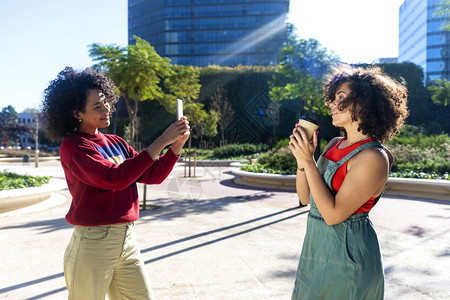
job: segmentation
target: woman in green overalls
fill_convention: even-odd
[[[324,89],[324,99],[331,112],[333,125],[341,129],[342,137],[332,139],[316,163],[313,156],[318,142],[316,131],[311,141],[306,138],[305,131],[297,125],[290,137],[290,148],[296,158],[298,166],[296,184],[297,193],[302,204],[310,204],[307,227],[297,273],[292,299],[328,299],[357,300],[366,299],[375,300],[384,298],[384,276],[381,253],[376,234],[367,214],[379,199],[387,182],[392,156],[381,143],[398,133],[408,115],[406,88],[386,75],[378,68],[373,67],[366,69],[340,65],[328,77]]]

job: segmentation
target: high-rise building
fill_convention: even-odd
[[[202,66],[213,65],[226,65],[230,66],[243,65],[268,65],[276,63],[281,48],[286,39],[286,21],[289,8],[289,0],[243,0],[239,1],[233,0],[128,0],[128,36],[129,44],[133,44],[135,35],[149,42],[161,56],[170,58],[173,64]]]
[[[426,81],[443,78],[450,80],[450,32],[445,31],[441,28],[444,18],[435,16],[434,13],[441,0],[405,0],[399,10],[399,62],[410,61],[423,68]]]

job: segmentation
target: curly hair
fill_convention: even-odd
[[[111,108],[110,113],[116,111],[114,106],[117,102],[119,97],[115,92],[116,87],[112,81],[101,72],[88,68],[80,72],[75,71],[72,67],[67,67],[58,74],[56,79],[50,82],[49,86],[44,90],[44,98],[42,104],[42,114],[41,118],[48,138],[54,141],[59,141],[71,134],[78,129],[79,122],[74,116],[74,112],[79,111],[84,112],[85,110],[88,93],[89,89],[99,89],[104,95]]]
[[[364,134],[381,142],[392,139],[394,135],[398,134],[409,114],[407,107],[407,88],[387,75],[378,67],[361,68],[343,64],[335,67],[333,71],[326,77],[327,81],[323,87],[323,95],[325,103],[328,107],[335,99],[335,95],[338,88],[344,83],[348,82],[351,91],[343,101],[339,104],[338,109],[342,111],[348,108],[351,114],[352,120],[360,122],[358,130]],[[342,128],[341,133],[346,137],[346,131]]]

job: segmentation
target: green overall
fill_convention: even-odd
[[[308,299],[359,300],[366,299],[374,300],[383,299],[384,293],[384,276],[381,253],[377,237],[367,212],[355,214],[340,224],[330,226],[326,224],[311,195],[310,204],[310,210],[307,221],[307,228],[297,272],[292,299]],[[364,149],[373,146],[382,147],[381,143],[372,141],[361,145],[337,162],[330,161],[321,155],[317,163],[320,172],[331,192],[335,195],[336,193],[331,186],[331,181],[337,169],[353,156]]]

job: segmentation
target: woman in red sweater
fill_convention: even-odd
[[[307,227],[297,273],[292,299],[358,299],[384,299],[384,275],[380,250],[376,234],[367,214],[381,196],[388,178],[392,156],[381,143],[398,133],[408,115],[406,88],[374,67],[365,69],[341,65],[335,68],[324,87],[324,98],[331,111],[333,125],[340,128],[343,136],[332,139],[316,163],[313,155],[318,143],[317,130],[311,142],[306,138],[305,131],[300,127],[295,128],[290,138],[290,148],[296,158],[298,167],[296,183],[297,193],[302,204],[310,204]]]
[[[177,161],[181,150],[189,135],[189,124],[184,116],[169,126],[162,135],[143,151],[139,153],[132,148],[119,136],[100,133],[99,129],[110,126],[110,117],[118,98],[115,92],[115,86],[105,75],[89,68],[81,72],[77,72],[67,66],[49,86],[44,92],[43,109],[43,118],[48,135],[53,140],[62,140],[60,148],[60,158],[72,200],[66,220],[74,226],[74,232],[65,253],[64,262],[64,272],[70,299],[104,299],[107,293],[110,299],[152,299],[152,293],[148,275],[136,241],[134,223],[139,218],[139,202],[136,182],[151,184],[159,184],[168,176]],[[168,145],[171,145],[167,152],[158,158],[161,151]]]

